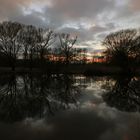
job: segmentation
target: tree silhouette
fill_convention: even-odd
[[[75,37],[71,37],[70,34],[61,34],[59,35],[60,45],[62,56],[63,56],[65,60],[64,59],[65,63],[65,64],[69,64],[72,59],[74,55],[74,48],[73,47],[77,40],[77,36]]]
[[[38,31],[38,34],[40,38],[39,42],[37,44],[37,49],[39,50],[40,58],[42,61],[44,58],[46,54],[47,56],[47,54],[49,47],[51,47],[55,41],[56,36],[57,36],[53,31],[49,29],[44,29],[40,28],[36,31]]]
[[[124,69],[128,69],[129,65],[131,65],[133,61],[134,63],[136,56],[137,58],[139,54],[138,53],[140,42],[139,32],[135,29],[127,29],[125,30],[121,30],[110,34],[106,36],[103,42],[103,44],[106,48],[106,55],[108,59],[108,62],[110,62],[118,65],[124,68]]]
[[[20,51],[21,47],[20,41],[19,43],[18,40],[19,33],[23,26],[22,24],[15,22],[2,22],[4,23],[0,23],[0,51],[5,54],[8,59],[10,64],[12,68],[13,71],[15,68],[16,59],[17,59],[19,51]]]
[[[35,26],[29,25],[19,24],[21,23],[7,21],[7,22],[0,23],[0,56],[6,60],[7,60],[8,58],[8,63],[5,61],[6,64],[1,63],[5,66],[9,66],[9,63],[12,68],[12,70],[15,70],[15,67],[22,66],[29,66],[31,71],[33,67],[38,67],[39,69],[40,63],[42,69],[48,64],[47,61],[51,61],[54,63],[59,62],[67,64],[72,63],[86,63],[86,54],[87,50],[85,49],[81,49],[74,47],[75,44],[77,40],[77,36],[73,36],[69,34],[65,34],[63,33],[61,34],[57,33],[57,34],[53,31],[49,29],[43,28],[39,28]]]
[[[20,37],[19,39],[22,44],[22,49],[23,55],[25,60],[28,60],[26,59],[30,60],[30,66],[31,70],[32,68],[33,59],[37,57],[36,54],[37,43],[40,42],[41,38],[39,35],[36,27],[31,25],[27,25],[29,26],[26,26],[22,29],[20,33]]]

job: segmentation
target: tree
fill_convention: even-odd
[[[129,66],[131,61],[136,59],[135,58],[140,54],[137,53],[140,43],[140,37],[137,30],[135,29],[128,29],[124,30],[118,31],[114,33],[112,33],[106,36],[103,42],[103,44],[106,48],[106,55],[108,59],[108,61],[121,66],[125,68],[125,67]]]
[[[59,36],[60,44],[61,52],[64,58],[64,60],[65,64],[69,64],[73,57],[74,57],[74,53],[72,52],[74,52],[74,48],[73,47],[77,40],[77,36],[75,37],[73,37],[69,34],[60,34]]]
[[[50,46],[52,46],[55,41],[56,35],[52,30],[48,29],[39,28],[37,31],[38,31],[39,41],[37,44],[37,47],[39,51],[40,59],[43,60],[45,55],[46,55],[48,50]]]
[[[81,57],[82,61],[82,64],[85,64],[87,61],[87,55],[86,57],[87,53],[87,49],[85,48],[83,48],[82,51],[82,59]]]
[[[27,25],[29,26],[26,26],[21,30],[19,39],[22,43],[22,49],[23,55],[25,60],[29,59],[30,61],[30,68],[32,69],[33,56],[34,57],[36,57],[35,54],[37,47],[38,42],[40,42],[41,38],[38,33],[38,31],[36,27],[31,25]]]
[[[19,51],[20,51],[21,47],[21,45],[18,41],[18,39],[19,33],[23,26],[22,24],[15,22],[2,22],[4,23],[0,23],[0,51],[6,55],[9,61],[13,71],[15,68],[16,59],[17,59]]]

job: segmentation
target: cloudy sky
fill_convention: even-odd
[[[98,49],[102,49],[101,42],[107,34],[113,31],[126,28],[135,28],[139,27],[140,23],[140,0],[0,0],[0,21],[10,20],[13,21],[17,21],[26,24],[32,24],[38,26],[50,27],[56,31],[75,34],[78,35],[78,40],[77,44],[81,47],[86,47],[90,50]]]

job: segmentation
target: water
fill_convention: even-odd
[[[12,75],[9,74],[5,75],[1,75],[0,80],[0,139],[3,140],[63,140],[140,140],[140,93],[140,77],[112,77],[106,76],[100,77],[96,76],[88,77],[81,75],[66,75],[62,74],[56,75],[36,74]]]

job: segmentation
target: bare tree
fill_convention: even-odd
[[[45,56],[46,54],[47,56],[47,53],[48,49],[52,46],[55,41],[57,35],[52,31],[53,30],[40,28],[38,29],[39,43],[38,41],[37,46],[39,53],[40,59],[43,60]]]
[[[107,48],[106,53],[107,57],[109,62],[114,62],[112,63],[118,64],[125,67],[125,66],[129,64],[128,63],[130,58],[134,58],[136,56],[133,54],[136,54],[136,49],[134,52],[134,48],[137,48],[139,46],[138,41],[139,43],[138,39],[139,41],[138,33],[136,29],[127,29],[125,30],[118,31],[114,33],[112,33],[106,36],[103,42],[103,45]]]
[[[63,34],[59,35],[59,36],[61,51],[61,52],[65,60],[65,63],[68,64],[69,64],[72,59],[74,55],[73,51],[74,53],[74,48],[73,47],[77,40],[77,36],[75,37],[70,36],[70,34]]]
[[[23,25],[19,23],[13,22],[2,22],[4,23],[0,23],[0,51],[3,53],[8,57],[10,64],[12,68],[13,71],[15,68],[16,58],[17,60],[18,54],[21,48],[21,44],[19,43],[17,39],[19,34],[19,31],[22,29]]]
[[[82,62],[84,65],[87,61],[87,50],[88,49],[84,48],[82,50]]]
[[[20,40],[22,43],[22,47],[23,55],[25,60],[29,59],[30,61],[30,67],[32,70],[32,66],[33,58],[36,57],[36,55],[35,57],[38,42],[40,42],[41,38],[38,33],[38,31],[36,27],[31,25],[27,26],[26,26],[21,30],[20,35]]]

